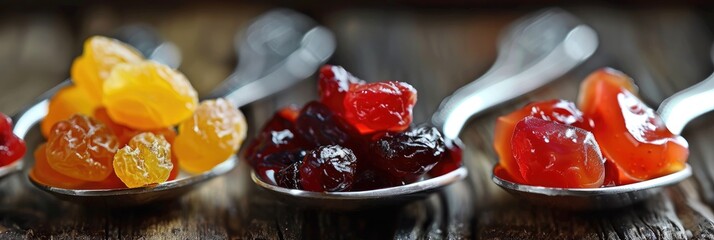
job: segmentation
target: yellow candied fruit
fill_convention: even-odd
[[[75,85],[71,85],[61,89],[49,100],[48,113],[41,123],[41,132],[46,137],[50,136],[50,131],[53,125],[58,122],[69,118],[75,114],[91,115],[95,108],[99,107],[99,102],[93,101],[86,92]]]
[[[86,40],[84,44],[83,54],[74,61],[71,68],[71,77],[74,83],[86,92],[94,102],[101,102],[102,98],[103,83],[108,77],[114,66],[120,63],[125,63],[138,62],[143,60],[143,56],[134,48],[118,40],[100,36],[93,36]]]
[[[182,169],[191,173],[200,173],[211,169],[218,164],[224,161],[238,150],[246,136],[247,126],[244,115],[232,104],[224,99],[204,100],[196,110],[192,117],[183,122],[179,126],[179,133],[174,142],[174,153],[178,159]]]
[[[165,182],[168,178],[174,166],[171,160],[171,146],[162,135],[155,135],[149,132],[145,132],[137,135],[132,138],[129,143],[118,151],[114,157],[113,165],[115,173],[124,184],[130,188],[142,187],[147,185]]]
[[[151,61],[144,61],[137,63],[119,64],[114,68],[109,77],[104,83],[103,89],[104,93],[102,101],[111,119],[120,124],[141,130],[148,130],[168,127],[176,124],[191,116],[198,103],[197,93],[183,74],[165,65]]]

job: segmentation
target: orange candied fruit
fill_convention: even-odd
[[[116,153],[113,164],[115,172],[119,179],[130,188],[140,187],[152,184],[165,182],[169,177],[170,173],[174,166],[171,161],[171,146],[163,136],[148,132],[133,136],[130,142]]]
[[[101,181],[107,178],[112,172],[112,161],[117,150],[118,144],[116,137],[107,126],[100,122],[87,116],[79,115],[74,115],[68,119],[56,123],[51,130],[46,148],[47,159],[50,167],[61,174],[85,181]]]
[[[67,176],[60,173],[51,168],[47,160],[46,149],[46,144],[42,144],[36,148],[34,152],[35,162],[33,167],[30,173],[30,177],[37,182],[44,184],[44,185],[61,188],[72,189],[78,187],[87,182]]]
[[[175,141],[174,150],[180,163],[182,169],[192,173],[199,173],[209,170],[215,166],[228,158],[237,151],[245,138],[247,127],[244,115],[232,104],[224,99],[204,100],[197,109],[193,116],[179,125],[179,133]]]
[[[84,44],[83,54],[74,61],[71,68],[71,77],[74,83],[86,92],[94,102],[101,102],[103,85],[104,81],[108,78],[113,67],[120,63],[140,62],[144,58],[137,50],[130,46],[117,40],[100,36],[93,36],[86,40]]]
[[[135,129],[146,130],[164,128],[175,125],[191,116],[198,104],[197,93],[183,74],[165,65],[151,61],[144,61],[136,63],[117,64],[103,85],[103,97],[102,101],[111,119],[118,123]]]
[[[41,131],[44,137],[48,137],[51,129],[55,123],[68,118],[75,114],[91,115],[95,108],[99,107],[99,102],[92,100],[86,92],[75,85],[67,86],[59,90],[49,101],[48,110],[47,114],[41,123]]]
[[[616,165],[618,170],[617,184],[627,184],[663,176],[683,169],[689,153],[687,140],[670,132],[658,116],[636,96],[632,92],[634,88],[631,80],[627,75],[612,69],[602,69],[590,75],[581,85],[580,107],[587,116],[592,119],[594,127],[592,131],[602,150],[604,157]]]
[[[112,131],[117,137],[119,142],[119,146],[121,147],[129,143],[130,140],[135,136],[143,132],[150,132],[159,135],[161,135],[172,145],[176,136],[176,132],[173,127],[167,127],[158,129],[154,129],[145,131],[134,129],[130,127],[114,122],[108,114],[105,108],[97,108],[94,112],[94,118],[102,122],[109,127]]]

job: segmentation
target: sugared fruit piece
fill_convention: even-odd
[[[67,86],[59,90],[55,95],[50,98],[48,108],[48,113],[42,121],[41,124],[41,131],[44,137],[48,137],[52,127],[56,122],[67,119],[75,114],[92,115],[94,109],[98,107],[101,102],[91,98],[90,97],[87,92],[75,85]]]
[[[71,69],[71,77],[73,82],[80,88],[87,93],[93,103],[98,103],[102,101],[103,86],[104,82],[109,76],[114,66],[120,63],[135,63],[143,60],[143,58],[139,52],[132,47],[117,40],[99,36],[95,36],[86,40],[84,44],[83,55],[77,58],[73,63]],[[82,114],[91,114],[91,112]]]
[[[374,150],[376,158],[374,165],[385,170],[393,175],[400,176],[419,176],[429,171],[439,162],[443,160],[447,155],[447,150],[443,138],[436,128],[432,127],[420,127],[400,133],[388,133],[384,136],[373,143],[371,148]]]
[[[114,122],[108,114],[105,108],[97,108],[94,112],[94,118],[100,121],[109,127],[116,136],[119,142],[119,146],[122,147],[128,143],[133,137],[143,132],[150,132],[159,135],[161,135],[172,145],[176,136],[176,132],[172,127],[168,127],[156,129],[148,130],[142,130],[134,129],[130,127]]]
[[[165,128],[176,124],[190,117],[197,106],[197,93],[183,74],[165,65],[151,61],[141,61],[143,62],[116,65],[103,85],[103,97],[102,101],[111,119],[118,123],[135,129],[146,130]]]
[[[171,145],[160,135],[156,135],[147,132],[134,136],[129,143],[118,151],[114,158],[113,164],[116,175],[130,188],[142,187],[143,186],[165,182],[169,177],[171,171],[174,166],[171,161]]]
[[[406,83],[390,81],[391,82],[375,82],[356,86],[347,93],[344,100],[345,114],[345,118],[362,133],[368,133],[380,131],[402,131],[408,128],[412,121],[412,111],[417,99],[417,92],[412,86]]]
[[[286,107],[277,112],[273,116],[265,125],[248,147],[245,153],[245,156],[251,166],[255,167],[259,163],[264,161],[269,156],[275,153],[299,149],[302,144],[302,141],[295,129],[295,123],[299,113],[298,109],[291,107]]]
[[[296,127],[298,134],[309,144],[309,148],[328,145],[340,145],[349,147],[355,145],[353,142],[359,134],[355,129],[323,104],[319,102],[314,101],[307,104],[302,110],[296,122]]]
[[[518,164],[521,175],[528,184],[538,186],[568,188],[599,188],[603,183],[605,172],[604,162],[598,144],[592,134],[587,130],[553,121],[549,121],[530,116],[518,122],[516,126],[512,141],[512,148],[514,157]]]
[[[86,183],[87,182],[64,175],[52,169],[48,163],[46,153],[46,144],[42,144],[36,148],[34,152],[34,156],[35,160],[34,165],[30,173],[30,177],[34,180],[45,185],[55,187],[69,189],[75,188]]]
[[[318,90],[320,97],[320,101],[335,112],[340,115],[344,113],[344,100],[345,96],[350,89],[358,85],[364,84],[365,82],[353,76],[343,68],[340,66],[325,65],[320,69],[318,79]]]
[[[176,138],[174,145],[174,149],[182,169],[192,173],[200,173],[211,169],[215,166],[227,159],[239,149],[241,144],[246,136],[247,126],[244,115],[232,104],[227,100],[219,98],[219,99],[203,101],[191,117],[179,125],[179,134]]]
[[[351,189],[356,172],[357,161],[355,156],[350,149],[336,145],[320,146],[318,148],[308,152],[303,160],[299,170],[300,172],[300,183],[304,189],[310,191],[325,192],[346,191]]]
[[[12,163],[23,157],[26,151],[26,146],[24,141],[20,138],[15,135],[12,130],[12,120],[4,114],[0,113],[0,166],[4,166]]]
[[[56,171],[62,174],[78,179],[88,181],[101,181],[107,178],[112,171],[112,161],[119,145],[115,136],[107,126],[97,120],[81,115],[74,115],[66,120],[58,122],[52,127],[46,147],[48,164]]]

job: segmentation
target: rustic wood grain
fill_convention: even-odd
[[[633,206],[609,211],[589,212],[571,212],[538,207],[509,196],[490,181],[490,170],[496,160],[491,144],[495,118],[533,100],[556,98],[575,99],[580,81],[592,71],[603,66],[611,66],[622,70],[635,78],[644,99],[654,106],[673,93],[704,79],[713,70],[709,52],[713,40],[706,11],[693,8],[618,9],[611,6],[577,6],[567,8],[599,32],[601,47],[591,59],[553,84],[476,117],[461,136],[465,144],[465,163],[470,169],[469,177],[422,201],[361,211],[339,212],[305,208],[279,202],[250,182],[245,163],[225,176],[213,180],[188,195],[174,201],[136,208],[115,209],[83,206],[57,200],[31,186],[24,175],[18,174],[0,180],[0,238],[57,239],[152,239],[156,238],[197,239],[605,239],[714,239],[714,172],[712,140],[714,115],[709,114],[693,122],[683,135],[689,140],[695,176],[651,199]],[[122,24],[139,21],[152,24],[184,51],[185,60],[182,69],[202,94],[231,72],[236,62],[232,48],[234,32],[267,7],[209,4],[200,6],[191,4],[167,9],[153,8],[137,11],[128,6],[118,7],[97,5],[66,15],[49,13],[0,15],[0,22],[0,92],[0,112],[13,112],[52,85],[65,78],[73,56],[79,52],[81,39],[91,34],[104,33]],[[486,71],[495,58],[498,33],[511,21],[533,9],[450,9],[446,10],[346,9],[321,13],[317,18],[337,33],[338,52],[330,62],[343,65],[357,76],[369,80],[391,79],[411,82],[420,93],[414,122],[426,122],[443,97]],[[276,108],[293,103],[302,104],[315,97],[315,79],[311,78],[291,90],[252,104],[244,109],[254,132]],[[39,46],[38,35],[54,40],[51,46]]]

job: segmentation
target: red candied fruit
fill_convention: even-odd
[[[330,192],[350,190],[354,182],[354,178],[356,173],[356,157],[350,149],[337,145],[320,146],[318,148],[308,152],[301,164],[299,169],[300,175],[300,183],[305,190],[312,191],[322,192],[326,191]]]
[[[420,127],[400,133],[388,133],[383,137],[374,142],[371,147],[375,152],[377,162],[374,165],[388,172],[389,174],[399,176],[413,176],[416,178],[429,171],[439,162],[446,158],[447,150],[443,138],[436,128],[432,127]]]
[[[302,189],[300,177],[300,170],[301,162],[296,162],[281,169],[276,175],[276,180],[277,185],[282,187],[294,189]]]
[[[398,132],[403,131],[408,128],[412,121],[412,111],[417,99],[417,92],[411,85],[401,82],[390,81],[388,82],[375,82],[356,86],[347,93],[344,100],[345,114],[345,118],[363,134],[381,131],[387,131]]]
[[[12,131],[12,120],[7,116],[1,113],[0,114],[0,166],[4,166],[10,164],[23,157],[26,151],[26,146],[23,140],[16,136]]]
[[[247,148],[245,156],[249,163],[254,167],[259,163],[264,161],[269,155],[285,151],[297,149],[304,145],[301,138],[295,128],[295,124],[298,114],[298,110],[291,106],[282,109],[279,111],[267,122],[258,135],[251,143],[251,145]]]
[[[582,112],[578,110],[574,103],[565,100],[555,99],[551,100],[530,103],[522,108],[507,115],[499,117],[496,124],[494,136],[494,146],[499,158],[499,163],[510,175],[516,183],[525,183],[511,150],[511,142],[516,124],[527,116],[531,116],[546,120],[575,126],[590,130],[590,121],[584,117]]]
[[[320,69],[318,79],[318,91],[320,95],[320,101],[335,112],[340,115],[344,113],[344,98],[348,91],[354,86],[364,84],[364,81],[360,80],[349,73],[343,67],[339,66],[325,65]]]
[[[446,143],[447,149],[446,156],[433,167],[428,173],[432,177],[440,176],[453,171],[457,169],[461,166],[462,162],[463,151],[459,143],[452,141],[447,140]]]
[[[261,178],[274,183],[279,183],[279,172],[289,166],[296,163],[300,163],[307,153],[307,152],[301,149],[293,150],[280,151],[269,155],[264,159],[262,161],[258,162],[255,168],[258,174]]]
[[[356,147],[360,145],[357,141],[361,138],[356,129],[346,122],[323,104],[317,101],[313,101],[304,106],[296,122],[296,127],[299,134],[307,143],[310,148],[328,145],[339,145],[349,147]]]
[[[596,188],[602,186],[605,174],[604,163],[598,144],[592,134],[586,130],[557,122],[544,120],[536,117],[529,116],[517,123],[512,140],[513,155],[517,162],[522,176],[528,184],[548,187],[571,188]]]
[[[611,69],[602,69],[592,74],[582,83],[579,104],[584,113],[592,119],[595,127],[592,131],[602,149],[604,157],[612,161],[619,170],[617,184],[627,184],[663,176],[683,169],[689,153],[687,140],[670,132],[659,117],[635,95],[631,91],[635,89],[630,78],[621,72]]]

